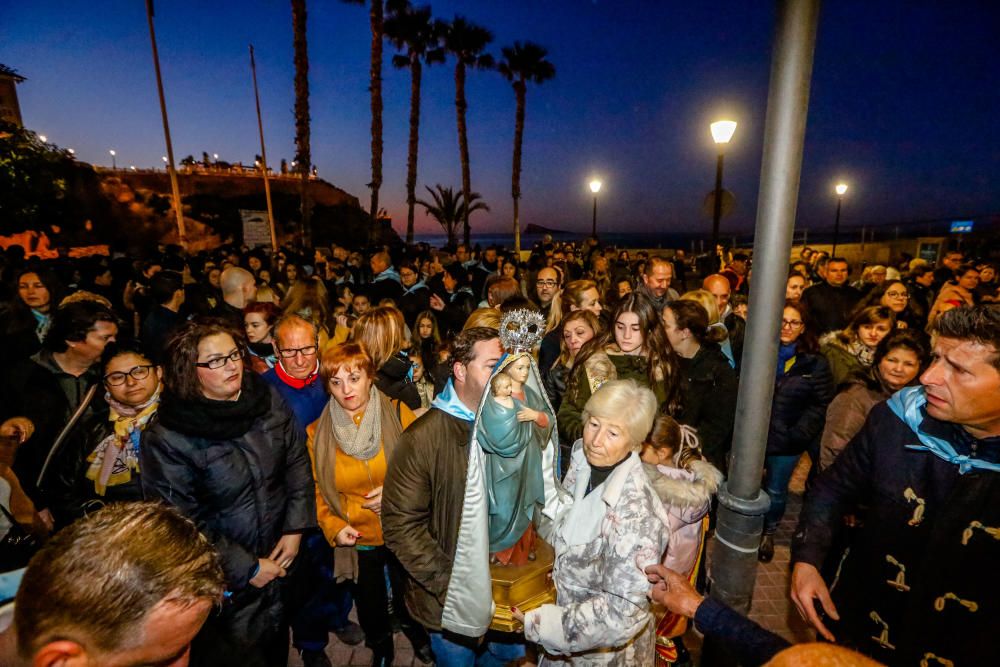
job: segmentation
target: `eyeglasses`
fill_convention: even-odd
[[[909,297],[908,293],[905,292],[889,291],[884,294],[890,298],[897,298],[908,299]]]
[[[278,352],[281,357],[287,359],[294,358],[298,353],[305,357],[316,355],[317,350],[317,346],[313,345],[300,348],[279,349]]]
[[[211,369],[218,369],[223,367],[230,361],[235,362],[239,361],[243,358],[244,354],[243,350],[237,349],[228,355],[212,359],[206,362],[195,362],[194,366]]]
[[[538,280],[536,284],[539,286],[548,287],[554,287],[558,285],[557,281],[553,280]]]
[[[781,323],[782,328],[797,329],[803,325],[803,321],[799,320],[787,320],[783,319]]]
[[[134,380],[142,380],[147,378],[154,367],[153,365],[140,365],[133,368],[126,372],[114,372],[106,375],[103,379],[108,386],[120,386],[126,382],[127,376],[131,376]]]

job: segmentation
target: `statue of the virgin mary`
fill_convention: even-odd
[[[521,565],[534,558],[536,533],[547,496],[555,496],[557,483],[555,457],[557,450],[554,412],[543,390],[538,370],[530,351],[544,332],[544,322],[537,312],[524,310],[508,313],[501,322],[500,337],[506,353],[494,369],[489,386],[481,400],[475,423],[474,438],[484,455],[484,477],[488,499],[490,562],[506,565]]]

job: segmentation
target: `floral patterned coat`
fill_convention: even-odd
[[[577,441],[563,486],[573,494],[555,510],[553,544],[556,554],[552,577],[557,589],[557,603],[544,605],[525,614],[525,637],[545,649],[542,665],[562,664],[582,666],[599,665],[630,667],[653,664],[655,626],[646,594],[650,587],[643,570],[647,565],[660,562],[669,539],[668,518],[661,502],[645,474],[638,454],[634,452],[599,486],[587,494],[591,470],[582,451],[582,441]]]

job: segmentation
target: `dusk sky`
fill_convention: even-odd
[[[711,229],[701,204],[714,183],[715,153],[707,124],[726,115],[740,123],[726,156],[725,185],[738,200],[722,231],[751,230],[755,217],[774,18],[772,3],[609,0],[507,0],[503,2],[433,1],[434,15],[448,19],[459,13],[495,32],[494,53],[516,40],[532,40],[548,48],[556,79],[528,90],[521,221],[568,230],[590,230],[591,196],[586,184],[595,174],[605,182],[599,201],[599,226],[624,231]],[[924,2],[843,0],[823,3],[815,61],[798,214],[799,227],[819,228],[832,226],[837,179],[850,183],[842,220],[848,226],[1000,213],[1000,139],[995,118],[1000,109],[1000,2]],[[0,61],[28,77],[18,90],[26,125],[89,162],[110,165],[109,148],[116,149],[118,165],[159,166],[165,152],[143,0],[31,1],[0,0]],[[250,164],[259,149],[246,44],[255,45],[269,159],[273,165],[294,154],[292,29],[290,2],[255,0],[206,2],[159,0],[156,27],[176,158],[205,151]],[[370,176],[369,29],[367,9],[333,0],[308,2],[313,159],[321,176],[367,203]],[[475,231],[507,231],[511,220],[510,178],[515,95],[498,73],[473,71],[467,77],[473,189],[481,193],[493,212],[472,217]],[[454,104],[454,66],[452,61],[424,71],[418,197],[434,183],[461,187]],[[384,73],[385,139],[383,201],[398,231],[404,230],[409,71],[392,69],[388,43]],[[441,231],[417,206],[417,233]]]

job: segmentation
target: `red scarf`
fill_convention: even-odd
[[[312,384],[319,378],[319,363],[317,362],[316,368],[309,376],[304,379],[298,379],[291,376],[286,372],[280,360],[275,364],[274,368],[279,378],[287,385],[295,389],[302,389],[307,386]]]

